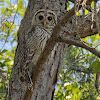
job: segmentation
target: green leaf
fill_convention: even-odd
[[[96,34],[95,37],[96,40],[100,40],[100,35],[98,34]]]
[[[78,12],[77,11],[76,16],[79,16],[80,14],[80,12]]]
[[[94,73],[98,73],[100,70],[100,61],[98,60],[94,61],[90,66],[94,69],[93,70]]]
[[[22,9],[18,9],[19,15],[22,17],[24,17],[24,13],[26,9],[23,7]]]
[[[1,13],[4,14],[5,14],[5,9],[6,11],[5,7],[2,7]]]
[[[4,67],[2,65],[2,62],[0,62],[0,67]]]
[[[21,0],[19,0],[18,7],[20,10],[23,6],[23,1]]]
[[[11,61],[8,57],[7,59],[4,59],[6,60],[2,63],[5,63]]]
[[[4,1],[8,4],[11,5],[10,1]]]
[[[2,88],[3,84],[1,82],[0,84],[0,88]]]
[[[13,33],[13,36],[17,36],[17,31]]]
[[[94,35],[90,37],[92,42],[96,41],[99,37],[98,35]]]
[[[90,12],[88,10],[85,10],[85,15],[86,15]]]
[[[91,6],[93,9],[94,5],[94,1],[92,1]]]
[[[14,43],[15,40],[16,43],[17,39],[18,38],[13,38],[13,41],[12,39],[11,44]]]
[[[4,49],[0,54],[2,54],[8,51],[9,50]]]

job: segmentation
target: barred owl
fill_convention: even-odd
[[[26,71],[23,72],[23,76],[28,76],[24,78],[26,79],[24,80],[28,80],[27,77],[30,77],[33,70],[32,70],[35,64],[37,63],[38,59],[39,58],[41,53],[42,53],[46,43],[47,39],[51,36],[52,30],[57,23],[57,17],[55,13],[53,11],[49,10],[41,9],[42,10],[38,10],[34,15],[32,21],[32,26],[33,26],[32,28],[28,33],[25,38],[27,39],[26,43],[27,51],[26,49],[27,55],[26,54],[27,60],[27,62],[26,60],[25,65],[23,69]],[[29,67],[30,62],[32,62],[32,66]],[[30,78],[29,80],[31,81]],[[30,83],[29,81],[28,83]]]
[[[26,44],[28,49],[29,49],[29,53],[28,56],[32,56],[33,53],[34,56],[32,60],[33,63],[34,61],[34,65],[36,63],[40,55],[40,54],[43,50],[45,46],[47,39],[51,36],[52,30],[57,23],[57,18],[56,14],[52,11],[51,10],[41,9],[42,10],[38,10],[34,15],[32,21],[32,25],[34,26],[35,30],[30,32],[29,33],[27,36],[27,40]]]
[[[32,21],[32,25],[43,26],[41,27],[50,28],[54,28],[54,27],[57,23],[57,17],[55,13],[53,11],[49,10],[41,9],[42,10],[38,10],[35,14]]]

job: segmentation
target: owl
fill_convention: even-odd
[[[45,9],[40,9],[42,10],[38,10],[34,15],[32,21],[32,25],[37,27],[33,27],[36,29],[34,31],[33,29],[29,32],[28,33],[25,38],[28,40],[24,43],[26,43],[27,51],[27,58],[26,62],[24,62],[25,64],[23,68],[24,71],[22,72],[22,76],[27,83],[29,83],[29,86],[32,86],[32,80],[30,78],[31,75],[33,70],[31,69],[35,69],[32,67],[34,67],[33,65],[37,65],[36,64],[39,58],[41,53],[43,52],[47,39],[50,38],[51,34],[52,34],[52,30],[57,23],[57,17],[55,13],[53,11]],[[28,67],[27,65],[31,63],[29,62],[32,62],[32,65],[33,66]],[[27,79],[28,78],[30,79]]]
[[[39,10],[35,13],[32,21],[32,25],[34,25],[43,27],[48,28],[54,28],[54,27],[57,23],[57,18],[56,14],[52,11],[50,10],[42,9],[40,10]]]

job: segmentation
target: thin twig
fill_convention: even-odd
[[[13,21],[9,29],[4,43],[0,50],[0,54],[3,49],[7,41],[9,34],[10,30],[14,24],[14,22],[16,15],[18,11],[18,7],[17,6],[17,10],[14,16]],[[8,23],[9,23],[9,22],[8,21]]]

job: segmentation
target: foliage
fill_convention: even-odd
[[[20,0],[17,2],[9,0],[0,0],[0,23],[1,21],[0,28],[0,100],[4,100],[4,98],[6,94],[6,90],[8,86],[8,83],[10,76],[13,65],[13,63],[15,52],[16,47],[17,43],[17,32],[19,27],[20,21],[23,18],[26,7],[25,9],[25,5],[26,6],[23,0]]]
[[[95,85],[96,75],[97,71],[96,73],[93,68],[95,68],[95,65],[99,66],[98,65],[98,58],[92,54],[88,53],[87,51],[82,49],[83,48],[73,47],[75,46],[70,46],[67,51],[65,61],[64,59],[64,64],[61,72],[59,76],[58,82],[56,88],[55,93],[54,100],[95,100],[100,96],[97,90],[96,89]],[[96,67],[96,69],[100,70],[100,68]],[[97,84],[100,84],[100,80],[99,83]]]
[[[65,61],[64,59],[64,64],[61,72],[58,78],[58,80],[55,91],[54,100],[100,100],[100,83],[100,79],[97,83],[98,85],[98,89],[97,89],[95,84],[96,84],[97,73],[100,73],[100,59],[92,54],[88,51],[81,48],[75,47],[74,46],[70,46],[67,51]],[[99,45],[100,43],[99,38],[100,40],[100,35],[98,34],[93,36],[89,36],[87,37],[82,39],[82,41],[92,47],[96,48],[98,50],[100,49]],[[78,17],[81,13],[82,15],[82,10],[81,10],[76,13],[76,14]],[[85,10],[85,15],[89,14],[89,11],[87,10]],[[94,8],[94,2],[92,2],[91,5],[92,8]]]

